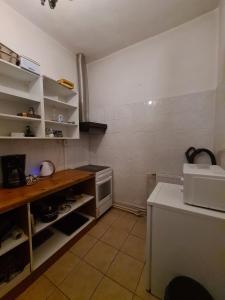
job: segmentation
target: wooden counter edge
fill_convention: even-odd
[[[65,170],[57,172],[53,175],[47,178],[43,178],[37,183],[31,186],[25,186],[17,188],[12,189],[8,189],[0,188],[0,213],[6,212],[13,209],[17,208],[26,204],[42,198],[54,193],[71,187],[79,183],[87,181],[95,178],[95,174],[91,172],[70,169],[69,170]],[[64,179],[69,176],[74,176],[74,178],[70,178]]]

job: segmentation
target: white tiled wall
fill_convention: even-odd
[[[144,207],[149,191],[149,174],[156,173],[172,175],[176,177],[181,174],[185,151],[189,146],[213,148],[213,136],[215,105],[215,93],[217,78],[217,11],[214,11],[197,19],[150,39],[118,52],[106,58],[88,65],[89,77],[90,101],[90,117],[92,121],[104,122],[108,124],[108,130],[104,136],[92,136],[90,143],[91,163],[110,165],[114,171],[114,201]]]
[[[216,150],[218,154],[219,163],[225,168],[225,1],[220,1],[219,8],[219,45],[219,49],[218,54],[219,52],[218,63],[219,66],[218,71],[218,82],[216,102],[216,112],[215,135],[215,144]]]
[[[163,173],[175,175],[181,175],[182,169],[182,165],[185,160],[184,154],[188,147],[193,146],[197,148],[202,147],[213,149],[213,136],[215,104],[215,91],[207,91],[198,93],[155,100],[152,100],[152,104],[144,103],[137,103],[117,105],[104,107],[93,113],[92,117],[101,116],[98,121],[106,122],[109,126],[105,136],[93,135],[91,138],[91,162],[93,163],[109,165],[113,167],[114,173],[114,184],[115,198],[117,202],[128,202],[137,205],[143,206],[146,198],[148,189],[147,182],[147,174],[158,173]],[[114,113],[109,114],[110,111]]]

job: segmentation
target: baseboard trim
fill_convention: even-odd
[[[113,203],[113,207],[116,208],[132,213],[138,216],[145,216],[147,213],[147,209],[133,205],[131,205],[123,203]]]

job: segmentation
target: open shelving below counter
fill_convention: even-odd
[[[51,231],[53,232],[53,235],[39,247],[33,250],[33,263],[32,270],[35,270],[51,257],[53,255],[68,242],[81,232],[84,229],[95,220],[95,218],[82,213],[79,213],[82,215],[88,218],[88,221],[84,224],[72,234],[68,236],[54,228],[51,227]]]
[[[11,237],[7,239],[1,243],[0,254],[0,256],[4,255],[4,254],[20,245],[26,241],[28,241],[28,237],[23,233],[23,235],[18,239],[14,239]]]
[[[30,271],[30,264],[28,264],[21,273],[19,273],[16,277],[9,281],[10,282],[0,284],[0,298],[6,294],[6,293],[10,291],[25,279],[29,276],[31,272]]]
[[[64,217],[77,209],[83,205],[94,199],[94,196],[88,195],[84,195],[84,196],[77,200],[73,203],[71,205],[71,209],[67,212],[60,214],[59,214],[58,218],[53,221],[48,223],[44,223],[40,221],[37,222],[35,226],[35,230],[34,234],[36,234],[41,231],[50,226],[51,225]]]
[[[15,121],[19,120],[17,121],[22,121],[27,122],[25,121],[34,122],[41,122],[41,119],[28,117],[25,117],[14,115],[2,113],[0,113],[0,119],[15,120]]]
[[[67,103],[59,100],[54,99],[50,97],[44,97],[44,99],[46,104],[61,108],[66,109],[77,109],[77,106],[70,104]]]

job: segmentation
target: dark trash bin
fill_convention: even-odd
[[[188,277],[183,276],[179,276],[179,277],[174,278],[169,284],[166,289],[165,296],[164,300],[214,300],[207,290],[200,284],[196,281]]]

